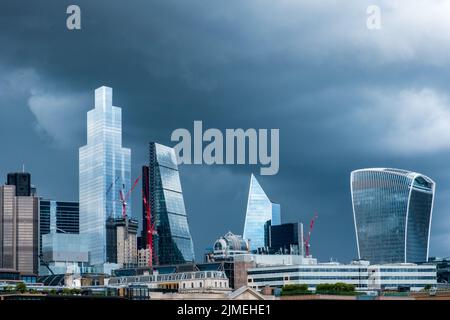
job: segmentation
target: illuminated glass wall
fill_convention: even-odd
[[[265,244],[264,239],[264,226],[267,221],[271,219],[271,225],[277,225],[281,224],[281,212],[280,205],[271,202],[253,174],[252,174],[251,179],[248,199],[243,238],[250,241],[250,250],[255,250],[264,247]]]
[[[150,143],[150,151],[149,180],[152,215],[153,222],[155,223],[157,233],[154,237],[154,253],[153,258],[155,264],[163,265],[184,263],[194,261],[194,254],[193,243],[190,232],[182,191],[177,163],[175,153],[172,148],[155,143]]]
[[[122,216],[119,195],[119,191],[122,187],[126,190],[130,189],[131,150],[122,147],[122,116],[121,109],[112,105],[112,89],[107,87],[101,87],[95,90],[95,108],[89,111],[87,115],[87,144],[79,149],[79,166],[80,220],[80,234],[85,235],[92,265],[100,265],[106,262],[114,261],[112,257],[108,257],[106,235],[106,221],[108,217],[118,217]],[[131,201],[127,207],[127,213],[130,217],[131,209]]]
[[[429,240],[435,185],[431,179],[420,174],[403,170],[377,168],[357,170],[351,173],[351,190],[359,259],[369,260],[372,264],[414,262],[422,262],[427,261],[428,257]]]

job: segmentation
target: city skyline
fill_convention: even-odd
[[[432,178],[438,186],[431,229],[430,256],[447,256],[450,239],[450,165],[450,94],[448,90],[450,60],[445,53],[449,47],[447,6],[438,0],[428,7],[414,3],[394,9],[383,1],[383,25],[381,30],[369,31],[366,27],[368,1],[353,1],[338,5],[334,2],[314,3],[259,1],[219,3],[159,1],[132,3],[127,7],[101,0],[95,4],[81,0],[83,27],[78,31],[68,31],[65,26],[67,5],[44,0],[38,3],[4,2],[0,4],[0,38],[4,45],[0,57],[0,134],[5,137],[0,160],[0,176],[4,178],[9,171],[21,171],[23,163],[32,176],[40,196],[51,199],[78,200],[78,148],[85,144],[85,115],[92,104],[92,90],[104,84],[114,88],[116,105],[123,107],[123,144],[133,150],[131,177],[138,177],[142,165],[146,163],[148,140],[171,146],[170,133],[177,128],[191,128],[194,120],[202,120],[207,128],[280,128],[280,169],[278,175],[257,177],[267,193],[283,206],[283,220],[308,222],[316,210],[319,215],[311,241],[312,253],[324,262],[331,258],[347,261],[357,257],[357,252],[348,177],[355,168],[390,167],[420,172]],[[181,165],[179,169],[183,184],[183,192],[197,259],[201,259],[204,249],[211,246],[215,239],[229,230],[239,235],[243,229],[249,176],[260,171],[258,166],[207,166]],[[140,218],[141,206],[140,197],[135,193],[132,201],[134,218]]]

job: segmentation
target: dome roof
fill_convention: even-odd
[[[248,251],[248,243],[241,237],[243,236],[233,234],[232,232],[228,232],[226,235],[220,238],[215,242],[214,246],[214,250],[219,251],[226,251],[224,250],[233,251]]]

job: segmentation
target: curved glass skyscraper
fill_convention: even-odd
[[[359,259],[369,260],[373,264],[415,262],[423,262],[428,260],[429,242],[435,187],[435,183],[430,178],[418,173],[398,169],[378,168],[355,170],[351,174],[351,193]]]
[[[265,224],[267,221],[271,220],[271,225],[281,225],[281,214],[280,205],[272,202],[270,200],[262,188],[253,174],[252,173],[251,178],[245,221],[243,238],[249,241],[250,250],[256,250],[265,246],[264,236]]]
[[[150,162],[148,178],[149,191],[150,195],[151,210],[153,222],[156,226],[156,234],[153,238],[154,249],[153,256],[154,263],[160,265],[180,264],[194,262],[194,250],[192,238],[190,232],[184,201],[176,157],[174,149],[157,143],[152,142],[149,149],[150,157]],[[143,228],[146,229],[145,223]]]

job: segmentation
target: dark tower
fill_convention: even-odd
[[[21,173],[9,173],[7,176],[7,185],[12,185],[16,186],[16,196],[30,196],[31,194],[31,175],[28,173],[23,172]]]

